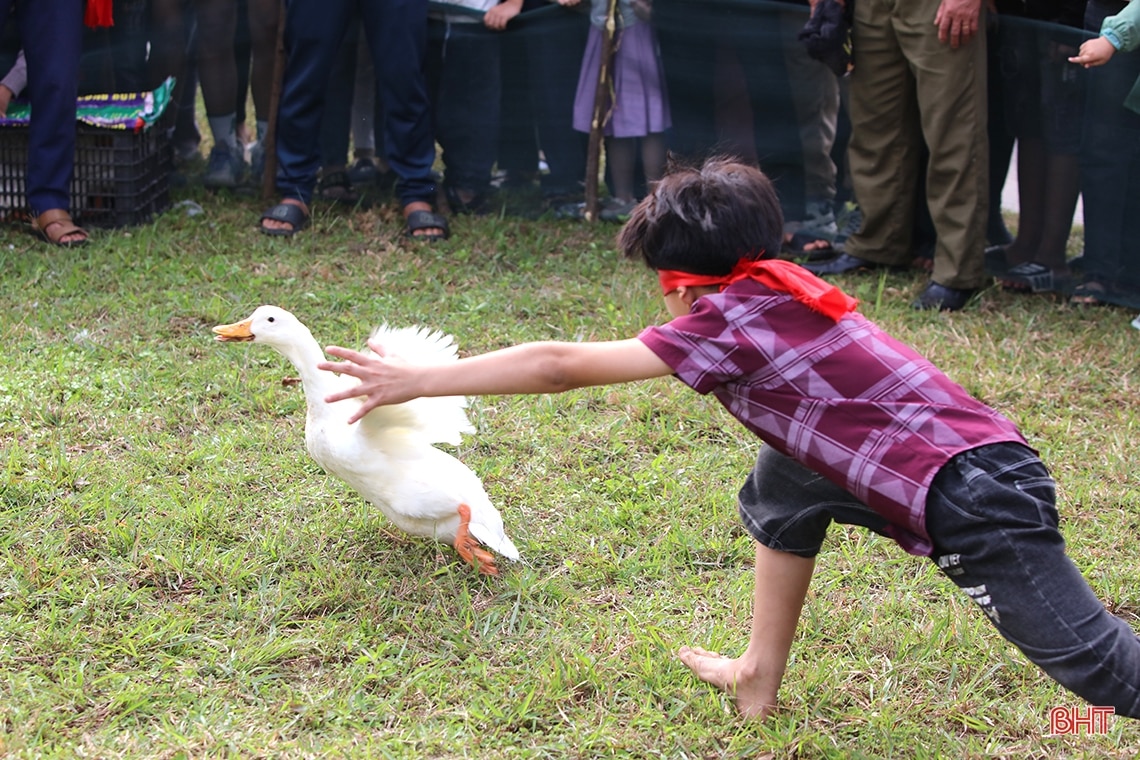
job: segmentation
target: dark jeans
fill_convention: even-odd
[[[1035,453],[1018,443],[984,446],[953,457],[935,476],[926,503],[926,526],[935,548],[931,560],[978,604],[999,632],[1056,681],[1096,706],[1114,706],[1117,715],[1140,718],[1140,639],[1127,623],[1108,612],[1066,554],[1055,507],[1054,481]],[[864,526],[883,534],[886,525],[881,517],[841,488],[766,446],[740,495],[740,511],[745,524],[758,541],[773,549],[810,557],[817,553],[831,520]]]
[[[321,162],[319,141],[321,117],[325,107],[330,74],[354,10],[358,9],[377,77],[377,99],[383,106],[386,159],[398,178],[396,190],[402,206],[415,201],[434,203],[436,192],[431,170],[435,155],[426,85],[423,71],[426,46],[427,0],[387,0],[381,3],[357,3],[352,0],[289,0],[286,5],[285,39],[287,54],[277,125],[278,191],[284,196],[310,203]]]
[[[501,169],[526,175],[536,171],[540,148],[550,169],[540,180],[543,192],[552,196],[581,193],[586,161],[586,136],[575,131],[572,126],[575,92],[590,22],[585,14],[567,10],[545,14],[521,27],[505,30],[502,37],[502,114],[498,164]],[[546,5],[542,0],[525,0],[523,15]]]
[[[441,158],[445,168],[445,182],[449,187],[471,190],[481,193],[486,191],[496,157],[499,137],[501,80],[500,65],[500,39],[502,32],[488,30],[480,23],[461,23],[429,18],[428,36],[427,79],[433,105],[434,134],[441,149]]]

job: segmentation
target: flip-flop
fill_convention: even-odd
[[[291,237],[307,227],[311,216],[297,204],[282,202],[270,208],[262,214],[260,221],[271,220],[282,222],[292,225],[292,229],[278,228],[268,228],[259,223],[259,228],[262,233],[271,236]]]
[[[421,209],[410,212],[405,218],[406,236],[412,239],[430,242],[448,239],[450,232],[448,223],[445,217],[435,212]],[[439,233],[416,235],[417,230],[437,229],[442,230],[442,234]]]
[[[1002,289],[1008,291],[1025,293],[1029,292],[1036,293],[1054,290],[1054,275],[1052,270],[1044,265],[1037,262],[1023,262],[1009,268],[999,279]]]
[[[1106,286],[1100,282],[1095,280],[1090,280],[1079,284],[1074,288],[1070,296],[1069,303],[1073,305],[1082,306],[1101,306],[1107,303],[1104,299],[1108,292]]]

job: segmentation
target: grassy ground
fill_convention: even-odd
[[[214,344],[209,328],[272,302],[295,312],[323,343],[359,345],[376,323],[425,324],[454,334],[464,352],[480,352],[527,339],[623,338],[666,316],[649,272],[615,257],[612,227],[513,218],[455,219],[453,240],[432,246],[404,241],[394,206],[366,213],[318,211],[313,228],[291,242],[256,233],[258,201],[188,192],[205,213],[170,212],[144,228],[98,232],[85,250],[51,250],[17,228],[0,229],[0,595],[0,753],[16,757],[756,757],[1134,757],[1140,749],[1140,726],[1117,718],[1104,736],[1048,737],[1050,707],[1080,705],[1002,641],[966,599],[930,565],[861,530],[834,528],[820,560],[782,695],[784,710],[763,725],[742,723],[725,696],[696,681],[672,654],[685,643],[739,653],[749,627],[752,545],[735,517],[734,496],[758,446],[717,404],[669,380],[547,397],[492,398],[474,401],[475,434],[456,453],[483,478],[525,560],[494,580],[476,576],[445,546],[407,537],[308,459],[303,443],[304,403],[300,389],[281,383],[293,370],[266,346]],[[1074,558],[1112,610],[1140,628],[1140,499],[1134,445],[1140,438],[1136,332],[1121,309],[1078,310],[1047,298],[986,291],[975,308],[953,315],[914,313],[906,306],[923,282],[917,274],[846,278],[868,315],[931,357],[969,390],[1017,420],[1059,478],[1064,530]]]

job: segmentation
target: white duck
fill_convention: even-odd
[[[477,541],[514,561],[520,554],[505,532],[501,515],[489,500],[480,480],[465,464],[431,444],[439,442],[458,444],[462,433],[473,431],[466,414],[465,397],[426,398],[374,409],[354,425],[346,423],[359,404],[351,400],[328,404],[324,398],[359,381],[355,378],[317,369],[326,356],[309,330],[289,311],[270,305],[260,306],[244,321],[212,328],[219,342],[250,341],[267,344],[284,355],[300,375],[307,401],[306,446],[313,458],[327,471],[343,480],[405,532],[451,543],[462,558],[484,574],[498,575],[493,555],[478,545]],[[393,328],[383,325],[372,334],[390,354],[419,364],[456,361],[458,352],[451,336],[423,328]]]

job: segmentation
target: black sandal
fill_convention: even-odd
[[[446,218],[440,214],[427,210],[417,210],[409,213],[406,218],[406,236],[413,239],[430,242],[447,239],[450,234],[448,223]],[[442,229],[442,234],[436,233],[419,235],[415,234],[418,230]]]
[[[260,221],[271,220],[291,224],[291,229],[265,227],[264,224],[259,224],[259,228],[262,233],[271,236],[291,237],[308,226],[310,215],[298,204],[282,202],[272,207],[262,214]]]

